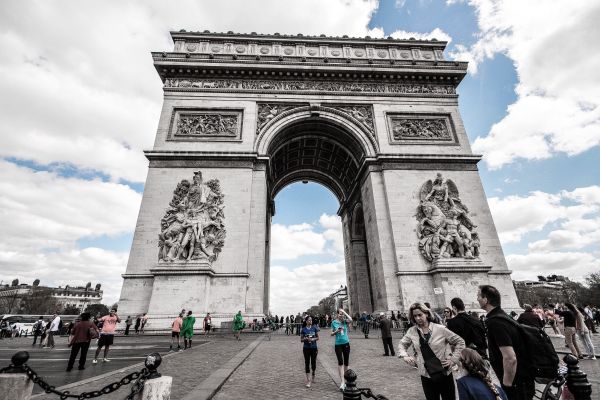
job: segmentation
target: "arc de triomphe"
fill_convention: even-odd
[[[447,305],[452,297],[460,296],[468,306],[477,307],[475,299],[478,284],[490,283],[502,290],[505,308],[519,307],[476,166],[481,157],[473,154],[459,113],[456,89],[466,73],[467,63],[444,60],[445,42],[362,38],[271,35],[173,31],[174,51],[152,53],[156,70],[164,84],[164,101],[153,150],[147,152],[149,170],[120,300],[120,315],[143,313],[166,318],[187,307],[198,314],[210,312],[219,319],[228,319],[240,309],[248,317],[260,317],[269,311],[269,251],[271,218],[275,211],[274,196],[288,184],[309,179],[327,186],[338,197],[343,227],[347,281],[351,311],[405,310],[413,301],[429,301],[435,306]]]

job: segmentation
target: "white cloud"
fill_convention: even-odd
[[[117,299],[121,284],[120,274],[125,271],[127,254],[96,248],[78,249],[76,243],[79,239],[103,236],[115,237],[133,231],[142,196],[127,186],[109,182],[62,177],[50,172],[37,172],[0,159],[0,217],[3,222],[0,231],[0,269],[4,280],[19,278],[29,283],[37,278],[47,285],[80,284],[92,281],[104,284],[106,298],[113,302]]]
[[[293,260],[303,256],[312,255],[329,254],[336,255],[343,254],[343,243],[341,219],[335,215],[322,214],[319,219],[319,226],[306,223],[290,225],[273,224],[271,230],[271,258],[274,260]]]
[[[430,33],[413,32],[401,30],[394,31],[390,36],[397,39],[405,39],[414,38],[417,40],[428,40],[435,39],[439,41],[444,41],[451,42],[452,40],[451,36],[443,31],[439,28],[434,28]]]
[[[578,188],[572,191],[562,191],[557,194],[551,194],[538,191],[532,192],[527,196],[521,196],[513,195],[502,198],[494,197],[488,199],[490,207],[500,238],[503,243],[519,242],[525,234],[532,232],[539,232],[553,222],[560,222],[564,228],[576,228],[582,224],[587,225],[591,221],[590,216],[600,210],[600,189],[597,185],[583,188]],[[556,233],[554,243],[567,243],[575,238],[571,235],[568,239],[564,233]],[[567,204],[569,200],[576,204]],[[537,242],[536,246],[543,246]]]
[[[369,20],[379,4],[376,0],[360,1],[334,0],[326,2],[315,0],[301,2],[263,1],[258,8],[255,3],[240,0],[220,1],[209,6],[190,0],[169,4],[157,0],[133,3],[111,0],[100,3],[71,1],[34,3],[22,2],[9,2],[3,5],[0,17],[0,48],[12,56],[0,59],[0,156],[30,159],[43,164],[61,162],[100,171],[116,179],[121,178],[140,183],[145,179],[147,163],[141,150],[152,148],[162,101],[161,83],[152,64],[149,52],[173,49],[168,31],[177,29],[297,34],[316,34],[383,37],[382,28],[368,29]]]
[[[591,272],[597,272],[600,267],[600,254],[597,250],[600,244],[600,191],[598,186],[590,186],[569,191],[562,191],[556,194],[550,194],[542,192],[533,192],[526,196],[508,196],[504,198],[490,198],[490,206],[502,243],[519,242],[529,233],[549,230],[545,238],[527,244],[528,251],[524,254],[507,254],[506,258],[509,268],[514,271],[513,279],[534,279],[538,275],[545,275],[549,273],[557,273],[568,277],[573,280],[581,280]]]
[[[558,153],[576,155],[600,144],[600,45],[589,38],[600,36],[600,26],[596,23],[600,15],[600,2],[583,2],[575,7],[565,0],[551,2],[537,1],[520,2],[487,0],[472,0],[468,2],[476,9],[480,31],[477,42],[470,47],[458,46],[452,54],[453,58],[470,61],[470,72],[475,73],[480,63],[499,54],[504,54],[514,62],[519,81],[516,89],[517,101],[509,106],[505,117],[491,128],[487,136],[477,138],[473,144],[474,151],[483,153],[488,166],[493,169],[499,168],[518,159],[537,160],[551,157]]]
[[[270,295],[271,313],[279,315],[288,315],[303,311],[316,304],[320,299],[324,298],[346,283],[344,264],[343,259],[337,262],[322,264],[313,264],[299,267],[291,270],[283,266],[271,266],[271,276]]]
[[[553,273],[565,276],[572,280],[576,280],[581,281],[588,274],[600,270],[600,259],[589,253],[579,252],[546,252],[544,253],[531,253],[524,255],[509,255],[506,257],[509,268],[514,271],[512,278],[516,280],[529,279],[535,279],[539,275],[545,275]]]

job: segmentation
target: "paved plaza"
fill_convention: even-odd
[[[125,375],[140,369],[145,355],[152,352],[159,352],[165,357],[159,370],[164,376],[173,376],[172,400],[186,400],[212,398],[220,400],[233,399],[285,399],[298,396],[307,396],[317,399],[341,399],[332,340],[325,331],[320,337],[316,381],[309,390],[304,385],[303,360],[299,336],[287,336],[280,331],[269,336],[265,334],[244,334],[241,341],[234,340],[231,335],[205,337],[197,336],[193,349],[181,352],[168,352],[168,346],[170,338],[166,336],[143,336],[117,337],[110,357],[112,362],[93,365],[91,361],[93,353],[89,355],[85,371],[65,372],[68,354],[65,337],[60,338],[55,349],[32,348],[30,338],[3,339],[0,343],[0,365],[7,365],[12,354],[18,350],[27,350],[32,355],[28,364],[51,384],[74,393],[94,390],[118,380]],[[351,332],[351,367],[358,375],[357,386],[371,388],[375,394],[382,394],[391,399],[415,400],[423,398],[418,373],[396,357],[384,357],[382,344],[377,331],[373,331],[368,340],[356,332]],[[580,364],[594,386],[594,393],[600,393],[600,361],[583,360]],[[108,400],[122,399],[129,393],[130,385],[101,398]],[[34,399],[56,399],[57,396],[45,394],[36,386]],[[555,345],[559,353],[565,351],[563,339],[553,338]],[[600,334],[594,334],[595,347],[600,350]],[[400,332],[395,332],[394,342],[400,339]]]

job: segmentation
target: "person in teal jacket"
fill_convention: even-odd
[[[348,322],[352,322],[352,318],[341,308],[339,308],[337,319],[332,322],[331,327],[332,332],[330,336],[335,336],[335,352],[338,363],[338,370],[340,378],[340,390],[342,391],[346,388],[344,377],[344,373],[349,369],[350,342],[348,336]]]

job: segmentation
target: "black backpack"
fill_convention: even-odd
[[[534,377],[539,378],[554,379],[558,376],[559,359],[550,338],[543,329],[529,326],[518,323],[508,316],[502,315],[496,315],[488,318],[499,318],[508,321],[517,327],[524,344],[527,354],[523,359],[528,359],[528,366],[533,372]]]
[[[454,318],[460,318],[464,320],[471,328],[468,334],[469,337],[462,338],[468,343],[468,347],[472,348],[478,352],[481,356],[487,359],[487,346],[485,329],[482,322],[478,319],[474,317],[470,316],[465,313],[460,313]]]

